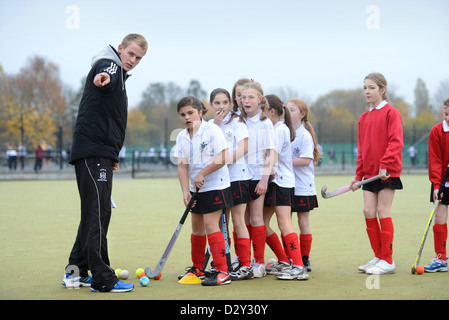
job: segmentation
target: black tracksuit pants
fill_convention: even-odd
[[[90,157],[78,160],[75,164],[75,169],[78,188],[81,201],[81,218],[76,239],[69,258],[69,266],[76,266],[79,270],[80,276],[87,276],[87,271],[91,269],[92,277],[92,288],[101,291],[110,291],[118,281],[114,271],[110,266],[107,244],[107,234],[111,216],[111,201],[113,170],[113,159]]]

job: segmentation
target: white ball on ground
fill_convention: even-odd
[[[124,279],[125,280],[129,277],[129,273],[128,270],[121,270],[120,275],[120,279]]]

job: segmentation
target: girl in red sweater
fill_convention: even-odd
[[[449,164],[449,98],[444,103],[444,120],[433,127],[429,136],[428,152],[429,158],[429,179],[432,184],[431,191],[431,202],[439,201],[438,193],[440,193],[440,202],[435,211],[435,222],[433,227],[434,239],[434,247],[436,256],[428,265],[424,267],[426,272],[448,271],[446,251],[447,233],[447,225],[449,198],[449,184],[447,181],[441,193],[440,186],[445,172]]]
[[[356,177],[351,183],[352,190],[357,190],[356,182],[379,175],[380,179],[367,184],[363,186],[364,209],[363,208],[369,240],[375,257],[367,263],[359,267],[359,270],[371,274],[386,274],[395,272],[395,264],[392,258],[394,229],[391,216],[391,207],[396,189],[402,189],[402,184],[400,178],[402,167],[403,134],[401,117],[397,109],[390,105],[386,94],[387,88],[387,81],[381,73],[372,73],[365,77],[364,84],[364,92],[367,104],[366,110],[359,119],[358,126],[358,151]]]

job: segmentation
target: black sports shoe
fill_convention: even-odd
[[[221,271],[215,271],[210,277],[202,281],[201,284],[204,286],[214,286],[227,284],[231,283],[231,278],[229,273],[219,272]]]
[[[192,267],[188,267],[185,269],[186,271],[185,273],[178,276],[178,280],[182,279],[186,274],[191,273],[192,273],[198,277],[198,278],[203,279],[205,278],[204,270],[193,266]]]
[[[254,274],[251,267],[241,266],[239,269],[230,273],[231,279],[233,281],[245,280],[254,278]]]
[[[302,259],[304,266],[309,273],[311,271],[311,267],[310,262],[308,255],[304,255],[303,257],[302,255]]]

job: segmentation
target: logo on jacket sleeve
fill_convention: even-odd
[[[113,62],[112,61],[110,67],[106,68],[104,71],[111,75],[115,74],[117,72],[118,66]]]

